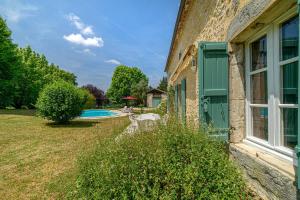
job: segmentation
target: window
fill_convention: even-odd
[[[298,121],[298,61],[299,19],[296,15],[296,9],[292,9],[259,32],[246,43],[246,63],[247,67],[246,72],[247,98],[246,104],[247,128],[247,139],[258,144],[286,155],[293,158],[293,150],[297,143]]]
[[[267,39],[265,35],[257,40],[251,43],[251,64],[250,79],[251,101],[252,118],[253,136],[257,137],[264,140],[268,140],[268,99],[267,76]]]
[[[298,102],[298,50],[299,20],[298,16],[290,19],[282,23],[279,30],[280,32],[280,63],[279,61],[280,69],[280,110],[281,114],[280,118],[281,122],[281,145],[290,148],[294,148],[297,143],[297,138],[298,116],[297,112]]]

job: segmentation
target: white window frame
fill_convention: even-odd
[[[280,108],[298,108],[298,104],[280,104],[280,86],[281,82],[280,75],[281,66],[285,64],[297,61],[299,57],[289,59],[284,61],[280,61],[279,49],[280,37],[280,25],[284,22],[297,15],[297,8],[293,7],[287,12],[262,29],[246,41],[245,46],[246,81],[246,101],[245,105],[246,117],[246,136],[245,141],[261,147],[292,162],[296,159],[296,156],[294,150],[281,145],[281,113]],[[250,87],[251,75],[263,71],[267,71],[268,97],[268,101],[267,105],[263,104],[251,104],[251,94]],[[252,125],[252,115],[251,108],[254,107],[264,107],[268,108],[268,141],[258,138],[253,136]],[[267,42],[267,67],[262,69],[256,70],[251,72],[251,43],[264,36],[266,34]]]

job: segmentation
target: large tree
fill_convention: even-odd
[[[132,86],[138,83],[142,80],[144,80],[147,84],[148,86],[148,79],[146,76],[139,68],[135,67],[130,67],[121,65],[121,66],[116,67],[112,79],[111,84],[107,92],[107,96],[114,102],[119,103],[122,101],[122,97],[126,96],[131,95],[131,90]]]
[[[58,80],[63,80],[76,86],[76,76],[59,68],[59,67],[53,64],[49,64],[45,56],[34,52],[29,46],[25,48],[18,48],[12,41],[11,36],[11,32],[7,26],[5,21],[0,16],[0,107],[13,106],[19,108],[22,106],[34,107],[39,93],[45,85]]]
[[[140,104],[145,105],[145,101],[147,97],[148,83],[148,82],[143,79],[137,83],[132,85],[131,91],[131,95],[137,98],[138,104]]]
[[[167,92],[168,83],[167,82],[167,77],[163,77],[160,81],[159,86],[156,88],[161,90]]]
[[[104,91],[91,84],[88,84],[81,87],[87,90],[97,99],[104,99],[105,97]]]
[[[95,98],[96,102],[96,106],[98,107],[102,105],[103,105],[106,100],[106,97],[104,91],[91,84],[88,84],[81,87],[88,91],[89,91],[90,94]]]
[[[18,72],[15,78],[16,85],[14,99],[14,106],[19,107],[23,105],[30,106],[28,107],[33,107],[35,104],[40,91],[42,90],[45,85],[52,83],[55,81],[62,80],[70,83],[74,85],[76,84],[76,76],[73,74],[60,69],[59,67],[53,64],[49,64],[45,56],[41,54],[35,52],[28,46],[25,48],[19,48],[18,51],[19,56],[21,59],[21,64],[18,70]]]
[[[14,93],[14,82],[13,80],[20,62],[19,58],[17,54],[17,47],[12,41],[11,36],[11,32],[8,28],[5,21],[0,17],[0,107],[2,107],[7,106],[12,104]]]

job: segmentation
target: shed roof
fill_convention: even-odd
[[[147,92],[147,94],[150,93],[155,93],[166,94],[166,92],[162,90],[154,88],[155,89],[151,89],[151,90]]]

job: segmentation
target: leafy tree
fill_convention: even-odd
[[[91,84],[88,84],[81,87],[87,90],[97,99],[101,99],[105,98],[105,96],[104,91]]]
[[[102,105],[103,105],[104,102],[106,98],[104,91],[91,84],[87,84],[87,85],[81,87],[89,91],[90,94],[92,94],[96,102],[96,106],[98,107]]]
[[[35,105],[38,96],[40,92],[44,86],[55,81],[62,80],[69,82],[72,84],[76,84],[76,76],[73,74],[60,69],[59,67],[53,64],[49,64],[45,56],[39,54],[35,52],[28,46],[25,48],[20,48],[18,52],[19,56],[21,59],[21,64],[18,71],[16,78],[16,84],[14,100],[14,105],[17,107],[21,107],[22,105],[26,105],[32,107]]]
[[[163,91],[167,91],[168,84],[167,81],[167,77],[163,77],[160,81],[159,86],[156,88],[162,90]]]
[[[116,68],[113,75],[111,84],[107,92],[107,96],[114,102],[116,103],[120,103],[122,99],[122,97],[130,95],[132,86],[138,83],[142,80],[144,80],[147,84],[148,86],[148,79],[146,76],[139,68],[135,67],[130,67],[121,65],[117,67]]]
[[[14,86],[14,79],[17,69],[19,65],[19,58],[16,52],[17,52],[17,47],[16,45],[12,43],[11,35],[11,31],[8,28],[5,21],[0,17],[0,107],[4,107],[13,104]]]
[[[79,116],[87,100],[86,94],[83,90],[78,88],[72,84],[64,81],[59,81],[48,85],[42,90],[39,96],[36,107],[40,116],[58,123],[65,123],[74,118]]]
[[[136,84],[132,85],[131,91],[131,95],[137,98],[139,104],[143,104],[144,106],[145,102],[145,101],[147,97],[148,83],[147,81],[142,79],[141,81]]]
[[[84,100],[85,104],[84,105],[84,109],[90,109],[95,107],[96,103],[96,99],[92,93],[90,93],[90,91],[84,88],[81,88],[82,91],[84,95]]]
[[[150,85],[148,88],[149,91],[153,89],[155,89]]]
[[[55,81],[62,80],[66,81],[72,84],[76,85],[76,76],[59,68],[58,66],[49,63],[44,55],[34,52],[29,46],[25,48],[19,48],[11,41],[11,32],[8,28],[4,20],[0,16],[0,107],[15,106],[16,108],[27,107],[34,107],[40,91],[42,90],[44,86]]]

